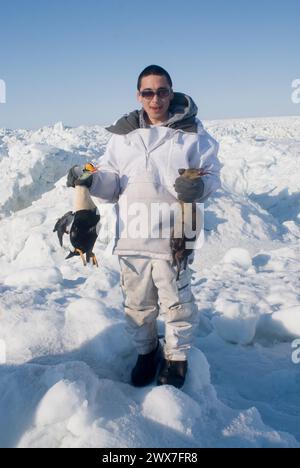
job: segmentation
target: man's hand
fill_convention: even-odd
[[[67,186],[75,188],[76,185],[84,186],[88,188],[90,188],[92,184],[93,180],[93,174],[96,172],[96,168],[91,164],[89,163],[84,166],[80,166],[76,165],[72,167],[69,171],[67,178]]]
[[[191,203],[198,199],[203,195],[204,189],[204,184],[200,176],[194,179],[190,179],[182,175],[175,180],[175,190],[178,194],[178,199],[183,202],[187,203]]]

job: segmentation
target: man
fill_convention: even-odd
[[[187,370],[188,352],[191,346],[193,333],[198,323],[198,313],[191,290],[191,274],[189,266],[181,271],[177,280],[177,269],[173,265],[170,244],[170,229],[168,235],[161,235],[161,226],[168,220],[161,219],[147,232],[148,216],[157,205],[171,206],[179,200],[186,203],[203,202],[220,186],[220,164],[217,158],[218,144],[205,130],[197,117],[197,108],[190,96],[173,92],[171,77],[162,67],[151,65],[142,71],[138,79],[137,98],[143,108],[123,117],[107,129],[112,135],[97,172],[88,176],[71,168],[68,179],[70,185],[82,184],[89,187],[90,194],[99,198],[104,202],[117,202],[118,226],[114,253],[119,256],[127,330],[131,334],[139,356],[131,375],[132,385],[145,386],[154,380],[159,366],[157,385],[170,384],[179,388],[183,386]],[[165,312],[165,340],[163,354],[158,338],[156,321],[160,306]],[[139,228],[143,231],[139,237],[130,227],[130,214],[136,213],[137,203],[145,208]],[[207,174],[192,181],[178,175],[179,168],[200,168]]]

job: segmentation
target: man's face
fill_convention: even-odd
[[[138,100],[140,101],[143,107],[149,118],[151,123],[155,124],[165,122],[168,118],[168,111],[170,103],[173,98],[173,92],[171,92],[169,96],[162,98],[158,97],[156,93],[153,98],[149,99],[144,98],[139,94],[143,91],[148,90],[156,91],[161,88],[166,89],[171,89],[165,76],[151,75],[142,78],[140,90],[137,95]]]

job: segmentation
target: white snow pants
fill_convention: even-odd
[[[198,312],[191,289],[191,272],[189,268],[182,270],[178,281],[176,281],[177,270],[170,261],[137,256],[119,256],[121,271],[121,285],[124,297],[124,302],[127,330],[132,337],[139,354],[146,354],[150,352],[156,347],[158,334],[156,321],[160,306],[165,314],[165,341],[164,354],[166,359],[180,361],[187,359],[187,355],[192,343],[193,333],[198,323]]]

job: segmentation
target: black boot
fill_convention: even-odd
[[[145,355],[139,355],[135,366],[132,371],[131,376],[131,381],[133,385],[137,387],[141,387],[145,386],[149,384],[154,380],[156,373],[161,357],[161,347],[158,342],[156,349],[149,353]]]
[[[172,385],[180,389],[184,384],[188,366],[187,361],[172,361],[164,359],[161,364],[157,381],[157,385]]]

